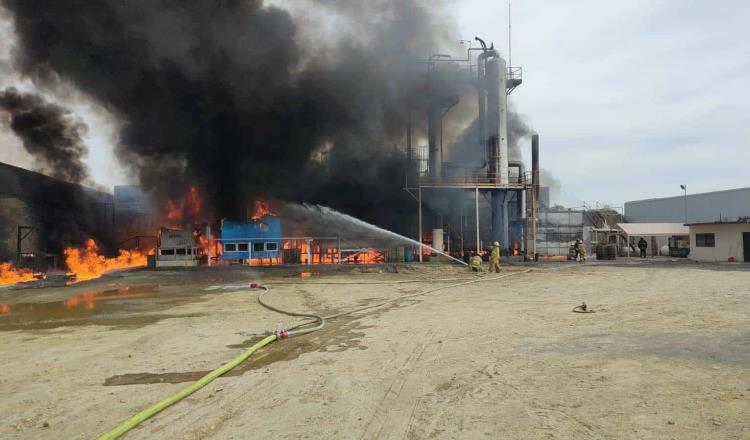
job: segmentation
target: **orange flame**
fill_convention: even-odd
[[[109,271],[142,266],[146,266],[147,262],[147,254],[135,250],[131,251],[121,249],[118,256],[113,258],[107,258],[99,254],[99,249],[94,240],[88,239],[83,248],[75,248],[71,247],[64,250],[67,265],[69,270],[76,275],[76,281],[82,281],[97,278]]]
[[[270,205],[266,201],[260,200],[256,200],[254,203],[253,211],[250,216],[250,220],[256,221],[260,219],[265,216],[274,216],[276,215],[271,209]]]
[[[11,262],[0,263],[0,285],[14,284],[16,283],[32,281],[41,276],[42,274],[28,269],[20,268],[14,268]]]
[[[176,201],[171,200],[167,200],[165,206],[167,220],[170,228],[177,228],[189,217],[194,217],[201,212],[202,200],[200,194],[195,186],[190,186],[187,193],[183,197]]]
[[[353,254],[342,259],[343,262],[357,264],[372,264],[381,263],[385,262],[385,256],[383,252],[372,249],[367,249]]]

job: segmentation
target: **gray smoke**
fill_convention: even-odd
[[[522,160],[522,150],[521,141],[525,139],[529,139],[533,132],[521,115],[514,110],[513,106],[509,102],[508,117],[508,135],[509,157],[510,160]]]
[[[455,138],[453,142],[445,148],[447,160],[462,163],[472,163],[481,168],[485,159],[485,149],[479,145],[478,126],[478,119],[474,116],[469,124],[465,126],[466,112],[458,117],[463,119],[464,127]],[[508,155],[510,160],[522,160],[522,141],[530,138],[533,131],[526,122],[521,114],[515,111],[514,107],[509,101],[508,116]],[[467,93],[461,100],[469,100],[473,103],[476,99],[475,94]],[[476,116],[477,109],[475,105],[469,109]],[[456,116],[449,112],[446,117],[447,119]]]
[[[48,102],[39,95],[21,92],[11,87],[0,92],[0,123],[9,127],[22,141],[24,149],[34,158],[36,171],[73,183],[84,183],[89,181],[88,171],[82,160],[89,152],[82,138],[87,131],[87,126],[67,109],[57,104]]]
[[[540,171],[540,186],[547,187],[549,188],[550,203],[554,204],[560,202],[561,190],[561,182],[556,178],[546,169],[542,168]]]

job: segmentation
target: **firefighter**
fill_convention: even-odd
[[[640,255],[641,259],[646,257],[646,252],[648,245],[647,241],[642,237],[641,237],[637,244],[640,251]]]
[[[470,268],[472,272],[482,272],[482,258],[477,254],[479,253],[474,252],[474,253],[470,260],[469,265]]]
[[[495,272],[500,273],[500,244],[498,241],[494,241],[492,247],[490,255],[490,267],[489,272]]]
[[[578,238],[576,242],[576,249],[579,261],[584,262],[586,261],[586,253],[585,244],[582,239]]]

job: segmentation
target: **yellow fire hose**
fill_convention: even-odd
[[[276,340],[312,332],[322,328],[326,320],[348,315],[365,310],[379,307],[397,301],[463,285],[496,280],[523,273],[528,273],[531,269],[519,272],[510,273],[494,277],[482,278],[475,278],[455,284],[434,288],[420,292],[402,295],[379,302],[325,317],[314,315],[285,311],[269,305],[262,300],[263,294],[268,292],[268,288],[254,283],[249,286],[253,289],[260,289],[264,291],[257,298],[258,302],[268,309],[292,316],[306,317],[308,320],[288,329],[266,337],[229,362],[210,372],[192,384],[173,395],[141,411],[98,438],[98,440],[113,440],[120,437],[141,423],[163,410],[199,390],[217,378],[231,370],[249,358],[254,352]],[[317,323],[315,327],[304,329],[299,328],[309,326]]]
[[[192,394],[205,386],[220,376],[231,370],[250,357],[257,350],[269,344],[277,339],[277,335],[270,335],[265,338],[251,347],[246,351],[220,367],[210,372],[189,386],[183,389],[177,393],[141,411],[106,433],[99,437],[99,440],[113,440],[118,438],[144,421],[175,403]]]

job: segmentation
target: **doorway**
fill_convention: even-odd
[[[743,232],[743,239],[744,261],[746,262],[750,262],[750,232]]]

